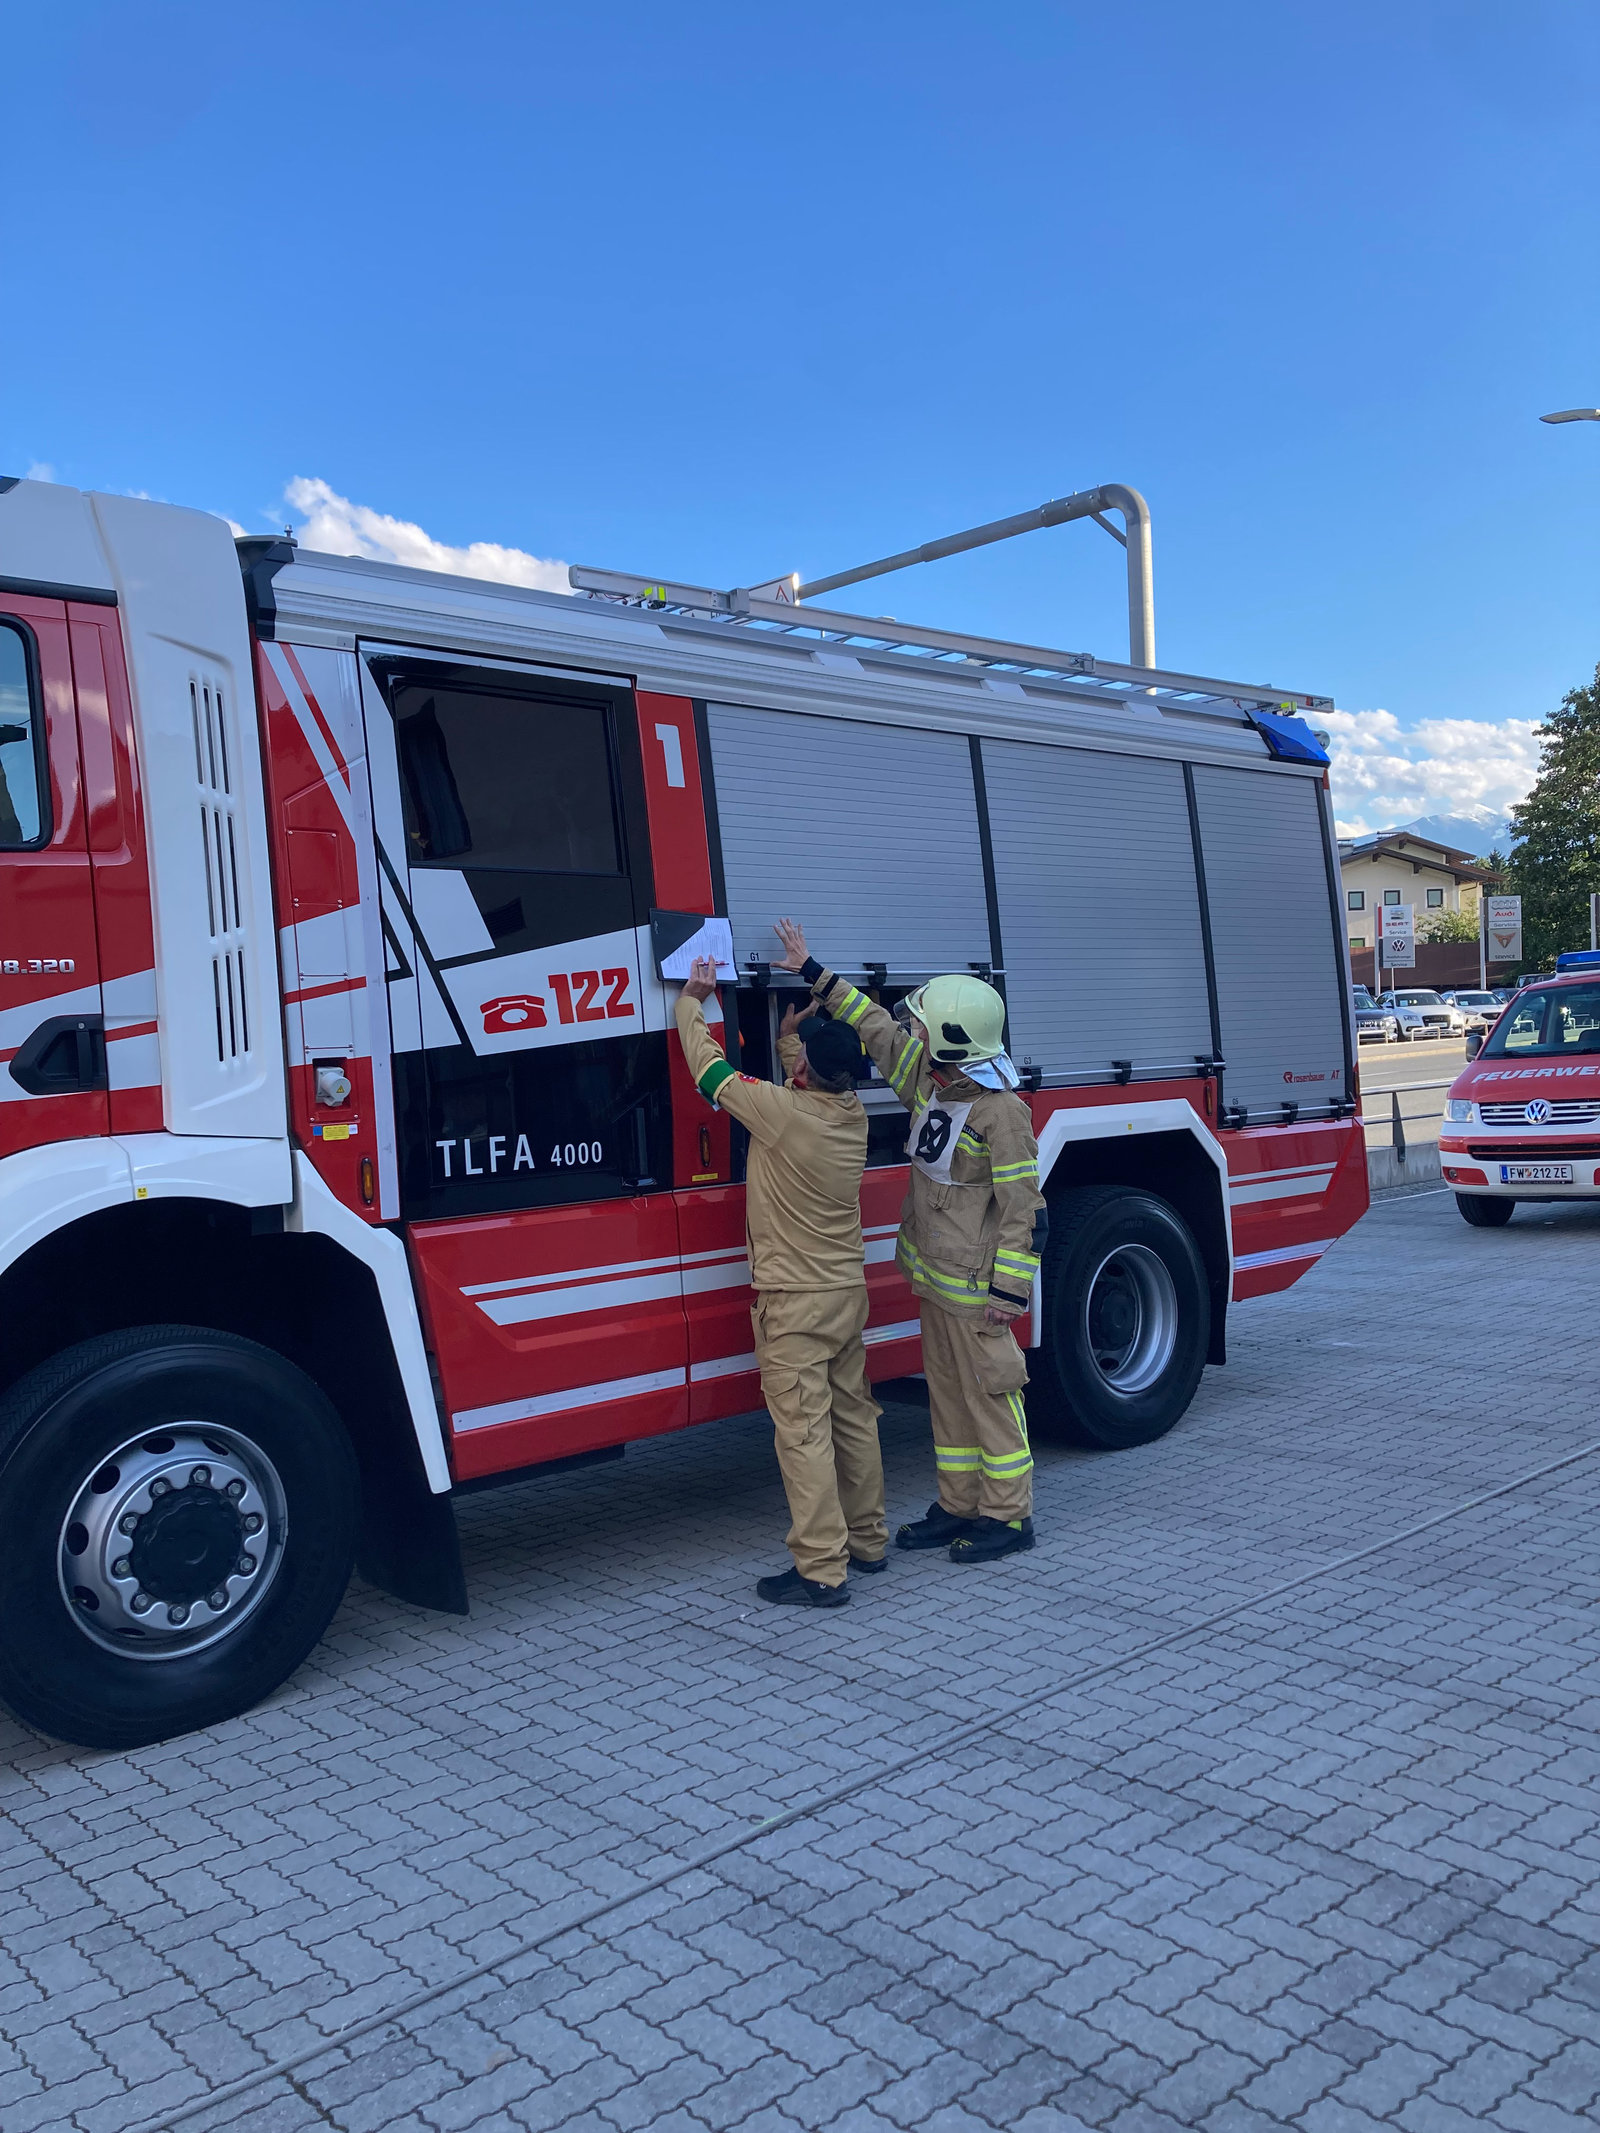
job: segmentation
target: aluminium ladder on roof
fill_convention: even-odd
[[[1094,655],[1037,647],[770,600],[737,589],[730,592],[573,565],[568,573],[574,589],[594,600],[723,623],[752,631],[836,644],[855,652],[898,654],[934,664],[978,666],[991,674],[1077,683],[1086,699],[1104,704],[1141,699],[1162,708],[1220,711],[1235,717],[1254,709],[1295,713],[1332,709],[1332,698],[1260,684],[1244,684],[1158,668],[1137,667],[1101,660]]]

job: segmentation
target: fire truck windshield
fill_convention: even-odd
[[[1557,986],[1525,992],[1502,1016],[1484,1049],[1483,1056],[1549,1056],[1600,1052],[1600,985]]]

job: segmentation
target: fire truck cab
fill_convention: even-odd
[[[111,1748],[171,1735],[249,1707],[301,1663],[337,1607],[352,1565],[405,1601],[465,1611],[452,1494],[759,1406],[744,1239],[741,1132],[689,1083],[670,1022],[676,979],[694,942],[722,938],[738,975],[720,997],[726,1044],[745,1072],[772,1075],[788,979],[770,970],[776,914],[802,916],[816,954],[890,1005],[939,970],[974,969],[1000,986],[1039,1141],[1052,1235],[1029,1323],[1034,1434],[1117,1449],[1170,1430],[1223,1350],[1227,1305],[1296,1280],[1367,1204],[1324,750],[1309,723],[1326,700],[591,570],[567,596],[307,552],[172,505],[0,481],[0,1302],[0,1697],[46,1733]],[[875,1084],[863,1203],[874,1376],[919,1369],[917,1308],[892,1263],[905,1171],[904,1112]]]

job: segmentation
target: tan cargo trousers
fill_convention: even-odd
[[[792,1520],[786,1542],[800,1575],[835,1587],[846,1579],[850,1559],[877,1560],[887,1552],[884,1491],[877,1423],[881,1411],[868,1389],[862,1333],[869,1309],[865,1286],[815,1291],[779,1290],[759,1291],[751,1313],[764,1400],[773,1419],[776,1449]]]
[[[1028,1378],[1022,1352],[1010,1327],[989,1327],[981,1317],[950,1314],[923,1298],[921,1308],[923,1366],[928,1382],[940,1505],[953,1516],[1013,1522],[1032,1515],[1032,1463],[1022,1390]]]

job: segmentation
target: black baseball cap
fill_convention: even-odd
[[[796,1032],[804,1046],[809,1064],[823,1079],[834,1080],[847,1077],[857,1080],[865,1078],[870,1069],[857,1034],[844,1024],[820,1015],[812,1015],[798,1024]]]

